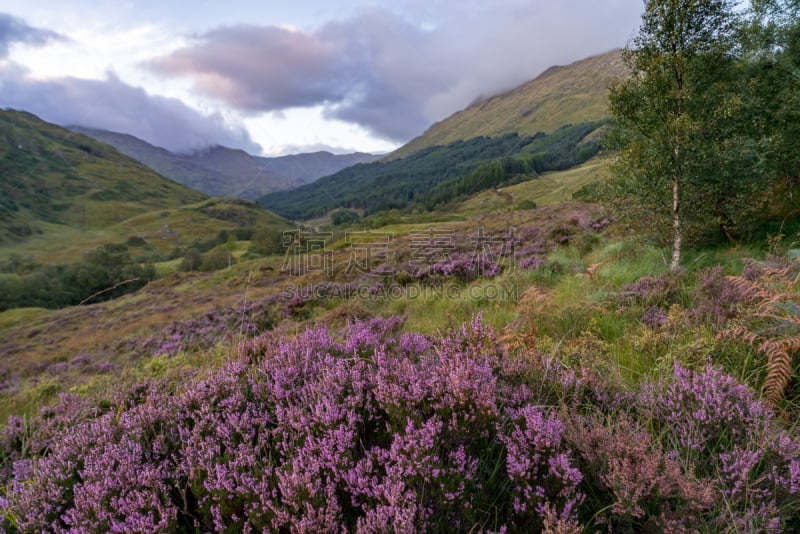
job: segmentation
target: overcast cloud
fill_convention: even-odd
[[[248,112],[275,111],[291,107],[324,105],[328,116],[358,123],[376,134],[395,141],[404,141],[421,133],[428,125],[462,108],[481,95],[487,96],[527,81],[545,68],[622,46],[638,21],[637,0],[622,0],[599,3],[580,0],[543,1],[496,0],[489,2],[465,2],[462,9],[455,9],[451,3],[434,3],[431,10],[450,8],[449,15],[438,22],[414,23],[386,9],[374,8],[344,21],[331,22],[307,33],[274,26],[239,25],[218,28],[199,35],[194,44],[148,63],[159,75],[192,78],[197,92]]]
[[[25,18],[0,13],[0,107],[21,108],[56,123],[122,131],[171,150],[185,151],[214,143],[272,155],[299,146],[322,145],[389,150],[424,132],[431,125],[477,100],[524,83],[554,64],[564,64],[625,45],[639,23],[641,0],[346,0],[335,11],[326,0],[306,0],[277,4],[260,0],[227,0],[228,9],[217,3],[199,4],[190,17],[177,3],[146,1],[133,3],[101,2],[86,15],[83,5],[44,0],[30,0],[8,10]]]
[[[61,78],[43,81],[26,78],[23,67],[16,65],[0,70],[0,93],[2,106],[24,110],[34,110],[41,119],[61,125],[77,125],[126,133],[175,152],[185,152],[215,144],[239,148],[258,155],[262,148],[254,142],[244,128],[232,128],[218,112],[207,117],[177,99],[151,95],[141,88],[128,85],[111,73],[105,80],[90,80],[74,78]]]

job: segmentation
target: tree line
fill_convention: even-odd
[[[290,219],[306,219],[321,216],[340,208],[360,209],[366,215],[393,209],[408,209],[429,210],[487,188],[500,186],[535,177],[537,173],[568,168],[584,162],[600,150],[599,143],[585,138],[606,123],[601,121],[567,125],[550,134],[539,133],[533,136],[519,136],[516,132],[494,137],[479,137],[454,142],[446,145],[429,147],[405,158],[356,165],[302,187],[288,191],[272,193],[259,200],[262,206]]]
[[[231,251],[237,241],[249,241],[246,258],[283,253],[282,231],[267,227],[243,227],[229,230],[222,230],[206,239],[199,239],[163,255],[147,245],[144,239],[133,235],[126,243],[108,243],[88,252],[78,261],[61,264],[40,264],[22,256],[12,254],[0,263],[0,311],[22,307],[39,307],[53,309],[82,304],[88,304],[113,299],[138,290],[157,277],[155,263],[180,259],[177,269],[181,271],[212,271],[226,268],[236,262]]]

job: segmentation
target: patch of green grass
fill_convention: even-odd
[[[608,159],[599,157],[575,167],[564,171],[548,172],[527,181],[511,186],[498,189],[492,189],[477,193],[454,208],[452,212],[464,216],[515,210],[520,203],[527,201],[533,202],[538,206],[552,205],[571,200],[573,194],[584,186],[595,181],[599,180],[608,165]]]
[[[29,325],[39,319],[47,316],[53,312],[42,308],[17,308],[0,312],[0,330],[7,328],[19,326]]]

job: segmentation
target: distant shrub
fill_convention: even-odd
[[[336,209],[331,214],[331,220],[333,225],[337,226],[354,222],[358,221],[360,218],[357,212],[347,209]]]
[[[199,270],[202,259],[202,254],[197,248],[190,247],[184,254],[178,270],[189,272]]]
[[[147,244],[146,240],[140,236],[130,236],[125,243],[129,247],[139,247],[146,246]]]
[[[528,199],[526,199],[517,204],[516,209],[519,210],[529,210],[537,208],[537,204],[532,200]]]
[[[284,233],[271,228],[256,228],[251,234],[250,239],[252,242],[252,247],[256,253],[263,255],[270,255],[285,252],[286,249],[283,241],[284,237]]]
[[[232,254],[223,246],[218,246],[202,255],[199,267],[199,270],[204,271],[213,271],[226,268],[235,263],[236,261]]]

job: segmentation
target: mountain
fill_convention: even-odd
[[[272,193],[258,200],[262,206],[290,219],[304,219],[321,216],[336,208],[354,208],[369,214],[382,210],[407,208],[431,210],[483,190],[504,186],[535,178],[539,173],[566,169],[585,162],[600,151],[599,141],[607,126],[607,88],[626,73],[618,50],[560,67],[552,67],[534,79],[512,90],[480,101],[434,125],[424,134],[377,162],[350,167],[297,189]]]
[[[217,146],[186,154],[178,154],[150,144],[131,135],[76,126],[71,129],[113,146],[123,153],[150,167],[164,176],[212,196],[230,196],[254,200],[271,192],[294,188],[358,163],[375,161],[379,156],[361,153],[335,155],[329,152],[319,152],[268,158],[254,156],[240,150]]]
[[[143,164],[121,153],[113,147],[81,134],[46,122],[29,113],[10,110],[0,110],[0,260],[17,256],[48,264],[80,261],[86,252],[109,243],[133,243],[153,258],[167,257],[198,242],[209,242],[221,232],[242,230],[279,233],[291,227],[288,221],[261,208],[253,202],[240,199],[212,198],[162,176]]]
[[[212,196],[228,196],[252,199],[276,190],[287,189],[301,184],[286,176],[269,170],[256,158],[243,151],[216,146],[191,154],[177,154],[150,144],[131,135],[76,126],[71,129],[113,146],[119,151],[144,164],[166,177]]]
[[[379,211],[408,208],[429,211],[483,190],[507,185],[535,178],[541,172],[566,169],[585,162],[600,150],[595,133],[605,125],[604,120],[565,126],[548,135],[541,133],[531,136],[520,136],[513,132],[501,136],[487,137],[482,136],[441,146],[427,147],[407,157],[357,165],[293,190],[272,193],[260,199],[259,203],[266,208],[291,219],[306,219],[322,216],[336,208],[356,208],[368,215]]]
[[[310,183],[322,177],[334,174],[345,168],[362,163],[370,163],[382,157],[366,153],[335,154],[325,151],[297,154],[267,158],[260,158],[268,169],[272,171],[305,183]]]
[[[494,136],[514,132],[520,135],[533,135],[538,132],[549,133],[564,125],[603,119],[607,116],[607,89],[616,80],[627,75],[618,49],[577,61],[569,65],[551,67],[535,78],[509,91],[476,102],[465,109],[433,125],[424,133],[389,155],[386,159],[394,159],[407,156],[425,148],[481,136]]]
[[[148,211],[173,208],[204,200],[206,195],[160,176],[144,165],[122,154],[112,147],[80,134],[45,122],[26,112],[0,109],[0,244],[18,242],[43,232],[47,225],[60,225],[84,228],[102,228]]]

